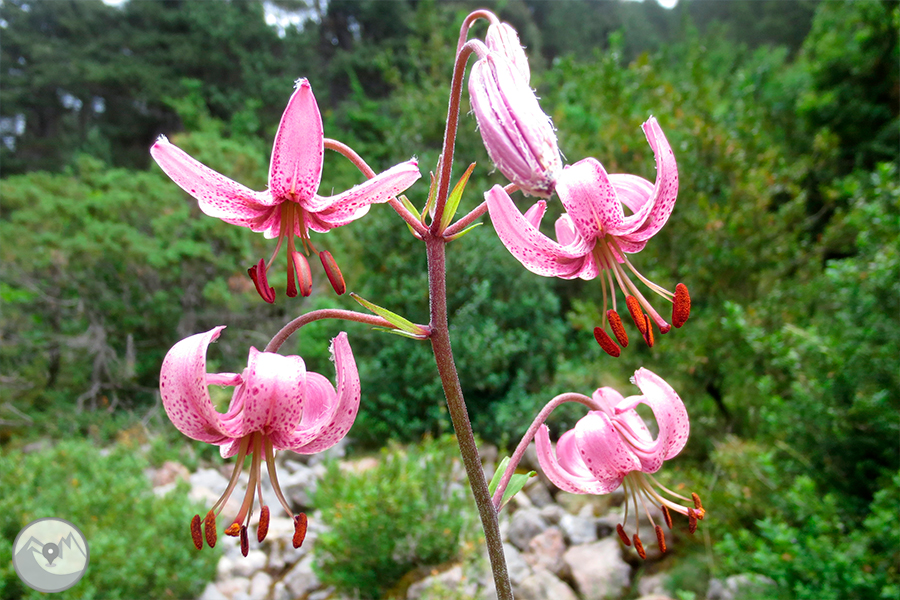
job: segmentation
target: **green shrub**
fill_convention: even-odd
[[[86,536],[90,550],[89,569],[78,584],[59,594],[60,598],[104,599],[153,598],[193,598],[199,595],[206,583],[213,580],[218,552],[208,549],[199,553],[193,548],[189,534],[188,520],[199,508],[189,506],[183,485],[165,498],[156,497],[144,472],[148,465],[143,458],[122,446],[115,447],[107,454],[87,441],[67,441],[48,449],[32,453],[7,452],[0,459],[0,568],[0,597],[11,600],[45,597],[27,587],[18,579],[11,561],[13,543],[19,531],[32,520],[47,517],[63,518],[76,524]]]
[[[322,519],[329,530],[318,538],[315,548],[318,575],[323,582],[351,594],[357,593],[367,598],[381,598],[409,571],[427,565],[438,565],[458,556],[461,536],[474,511],[465,486],[454,438],[447,437],[439,440],[426,440],[422,445],[405,449],[396,446],[383,450],[378,466],[360,473],[344,471],[335,462],[330,465],[314,496],[314,504],[322,510]]]

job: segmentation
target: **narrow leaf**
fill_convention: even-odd
[[[472,163],[462,176],[451,192],[445,206],[441,221],[441,231],[447,228],[450,224],[457,210],[464,190],[469,178],[477,163]]]
[[[426,335],[421,327],[402,317],[386,309],[376,305],[362,298],[354,293],[350,293],[351,297],[364,307],[377,315],[382,317],[398,329],[419,336]]]
[[[495,471],[489,484],[489,493],[493,495],[497,488],[504,472],[505,472],[509,462],[510,458],[505,456],[502,461],[497,466]]]
[[[514,474],[511,478],[509,483],[504,493],[501,501],[500,508],[506,505],[515,494],[522,490],[528,479],[536,475],[536,471],[531,471],[526,474]]]
[[[419,340],[423,340],[428,338],[423,334],[416,334],[405,331],[398,329],[389,328],[385,327],[381,327],[375,326],[372,330],[382,331],[405,337],[412,339]]]
[[[448,242],[457,240],[461,238],[461,237],[475,228],[483,224],[483,223],[479,222],[469,226],[460,232],[450,237],[446,238]]]

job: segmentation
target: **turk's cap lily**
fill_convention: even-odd
[[[642,127],[656,159],[657,173],[655,183],[632,174],[608,174],[602,164],[594,158],[586,158],[561,170],[555,182],[555,189],[565,210],[555,223],[556,241],[540,232],[540,224],[546,210],[546,203],[540,200],[523,215],[517,208],[507,192],[501,186],[495,186],[485,194],[491,218],[498,236],[513,256],[533,273],[548,277],[593,279],[600,275],[604,296],[612,299],[612,311],[603,308],[618,341],[624,348],[628,342],[624,329],[615,327],[619,321],[613,283],[614,278],[625,297],[629,312],[647,343],[653,344],[651,321],[665,334],[672,327],[651,305],[631,280],[629,271],[653,291],[673,303],[672,325],[682,326],[689,316],[690,300],[686,286],[680,283],[673,293],[649,281],[634,268],[627,256],[642,251],[649,239],[665,225],[673,210],[678,190],[678,172],[673,152],[656,119],[651,117]],[[608,353],[618,356],[618,348],[601,327],[597,339]],[[626,206],[632,214],[625,215]]]
[[[318,191],[321,182],[324,156],[324,136],[321,115],[310,85],[306,79],[300,79],[288,103],[275,136],[268,177],[268,190],[254,191],[207,167],[161,136],[151,149],[151,155],[166,174],[180,187],[198,201],[198,206],[205,214],[256,232],[264,232],[266,238],[277,238],[279,242],[271,259],[264,266],[267,271],[285,240],[289,258],[294,253],[294,237],[300,237],[304,249],[318,253],[309,241],[309,230],[322,233],[347,224],[366,215],[371,204],[386,202],[412,185],[420,176],[416,160],[412,160],[399,164],[348,190],[333,196],[319,196]],[[289,280],[296,263],[289,259]]]
[[[240,476],[245,457],[251,456],[250,478],[241,510],[224,533],[240,537],[242,553],[246,556],[248,551],[247,529],[253,512],[254,500],[257,495],[261,506],[258,541],[265,539],[269,520],[269,508],[264,505],[260,484],[261,462],[265,461],[273,489],[281,504],[295,523],[294,547],[299,547],[305,537],[307,519],[305,514],[294,515],[278,483],[274,458],[275,450],[289,450],[303,454],[321,452],[333,446],[347,434],[357,415],[361,394],[358,372],[346,333],[339,334],[332,342],[331,350],[337,373],[337,388],[324,376],[306,369],[304,361],[298,356],[287,356],[250,349],[247,367],[240,373],[206,373],[206,355],[209,344],[218,338],[224,327],[217,327],[207,332],[191,336],[177,343],[165,356],[160,375],[160,391],[165,411],[178,430],[192,439],[218,445],[223,458],[238,455],[228,488],[203,520],[207,545],[214,546],[217,538],[216,519],[228,501]],[[212,403],[208,389],[210,385],[231,386],[235,388],[229,407],[225,413],[218,412]],[[202,548],[201,518],[197,514],[191,524],[191,532],[196,548]]]
[[[546,424],[540,426],[535,437],[538,460],[542,469],[552,483],[562,490],[578,494],[607,494],[625,484],[626,520],[629,500],[633,501],[636,520],[640,502],[644,507],[646,502],[661,508],[667,524],[671,527],[670,510],[688,516],[691,534],[705,514],[696,493],[689,499],[663,487],[650,474],[657,472],[664,462],[679,454],[687,442],[690,428],[688,414],[680,397],[663,379],[642,367],[635,374],[633,380],[643,394],[625,398],[615,390],[607,387],[596,390],[592,397],[599,410],[592,410],[559,438],[554,453]],[[647,405],[652,411],[658,425],[658,433],[655,439],[635,408],[640,404]],[[617,529],[624,542],[630,544],[621,524]],[[639,540],[634,543],[640,554],[642,550]],[[654,523],[658,539],[662,530]],[[691,506],[684,505],[678,501],[690,502]]]
[[[550,197],[562,164],[555,133],[549,118],[541,109],[537,99],[518,65],[508,58],[506,52],[491,50],[473,66],[469,81],[470,99],[482,138],[491,160],[503,175],[529,196]]]

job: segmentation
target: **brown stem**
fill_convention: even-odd
[[[476,20],[483,18],[487,20],[492,24],[497,24],[500,22],[495,14],[485,9],[480,9],[472,12],[466,17],[461,26],[457,50],[457,54],[458,54],[466,42],[470,28]]]
[[[478,218],[487,212],[488,208],[486,200],[469,213],[455,222],[445,230],[444,235],[449,238],[457,234],[467,227]],[[504,190],[509,194],[518,190],[518,187],[511,183],[504,186]]]
[[[276,352],[291,335],[305,325],[318,320],[327,319],[338,319],[391,328],[394,328],[388,321],[378,316],[341,309],[320,309],[300,316],[288,323],[275,335],[265,348],[264,352]]]

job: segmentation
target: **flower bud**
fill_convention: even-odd
[[[553,191],[557,175],[562,166],[555,133],[549,118],[541,109],[536,97],[518,67],[503,52],[489,51],[487,55],[475,64],[470,75],[469,88],[471,102],[485,146],[492,161],[503,174],[526,194],[541,197],[549,197]]]
[[[496,23],[490,25],[486,34],[485,43],[490,50],[498,52],[506,57],[516,68],[521,73],[526,84],[530,83],[530,70],[527,57],[520,43],[517,33],[513,27],[506,23]]]

